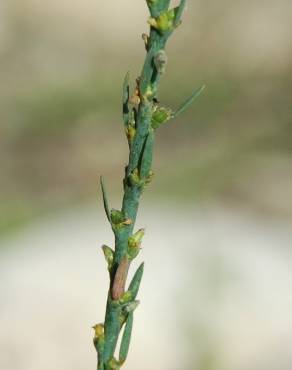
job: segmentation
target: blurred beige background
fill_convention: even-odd
[[[289,370],[292,364],[289,346],[292,337],[291,304],[292,180],[292,107],[291,102],[292,62],[291,1],[256,0],[251,2],[223,0],[219,2],[191,0],[183,24],[168,43],[169,66],[160,88],[160,100],[169,107],[177,107],[193,89],[204,83],[208,87],[193,107],[178,120],[161,129],[157,134],[154,165],[155,179],[144,195],[139,226],[147,226],[147,232],[142,257],[147,263],[147,272],[140,297],[143,303],[137,312],[135,338],[128,365],[128,369],[253,370]],[[98,182],[99,174],[105,175],[114,207],[119,207],[123,169],[128,156],[121,118],[121,85],[125,72],[130,70],[133,81],[139,74],[145,53],[140,35],[147,30],[147,8],[143,0],[81,1],[2,0],[0,4],[0,203],[0,293],[0,368],[9,370],[60,369],[78,370],[95,366],[95,356],[91,341],[90,326],[103,317],[107,277],[98,245],[114,242],[102,213]]]

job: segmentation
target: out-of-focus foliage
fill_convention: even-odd
[[[132,76],[140,75],[136,68],[144,58],[143,42],[138,38],[148,27],[144,21],[147,10],[145,5],[131,0],[105,3],[103,15],[98,12],[98,3],[92,0],[70,2],[66,0],[45,2],[13,0],[3,0],[0,6],[0,105],[0,130],[1,200],[0,230],[7,230],[47,210],[94,198],[97,191],[97,179],[101,173],[117,182],[122,176],[122,167],[126,160],[127,150],[121,115],[121,86],[124,73],[130,69]],[[292,147],[291,69],[292,61],[292,45],[289,16],[292,10],[290,3],[258,0],[251,3],[224,0],[217,4],[211,1],[194,1],[189,3],[184,25],[175,37],[167,52],[171,54],[167,80],[163,80],[160,97],[164,104],[174,109],[176,101],[183,101],[195,87],[205,83],[207,88],[194,107],[179,119],[180,130],[169,124],[159,131],[154,165],[161,175],[152,184],[152,194],[171,199],[178,196],[180,201],[191,197],[197,201],[230,201],[288,215],[292,213],[291,193],[292,181],[291,163]],[[126,5],[132,10],[132,16],[121,11]],[[117,185],[112,191],[119,194]]]

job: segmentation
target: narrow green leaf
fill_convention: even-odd
[[[110,213],[109,209],[107,196],[105,187],[102,175],[100,178],[100,182],[102,191],[103,200],[104,208],[108,221],[111,223]]]
[[[122,338],[121,343],[119,354],[119,361],[120,363],[124,363],[127,357],[129,349],[132,331],[133,323],[133,312],[130,312],[127,318],[125,327]]]
[[[152,129],[151,128],[146,138],[143,146],[142,151],[139,167],[139,174],[141,179],[143,179],[147,178],[151,169],[152,164],[153,150],[154,138],[154,134]]]
[[[135,300],[139,290],[140,285],[144,270],[144,263],[142,263],[137,270],[134,275],[128,288],[128,292],[129,290],[131,293],[132,300]]]
[[[126,103],[128,101],[129,97],[129,86],[130,76],[130,72],[128,71],[125,76],[124,78],[123,85],[123,103]]]
[[[129,104],[130,90],[129,86],[130,74],[128,71],[124,79],[123,86],[123,120],[125,125],[127,125],[129,122],[130,115]]]
[[[200,89],[195,90],[192,94],[177,110],[174,114],[173,117],[174,118],[178,117],[181,113],[182,113],[193,103],[195,99],[199,97],[199,96],[203,91],[205,89],[205,85],[204,85],[199,88]]]
[[[174,24],[177,28],[181,22],[182,15],[186,5],[186,0],[181,0],[180,5],[176,8],[176,12],[175,17]]]

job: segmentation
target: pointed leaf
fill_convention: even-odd
[[[135,233],[129,237],[128,242],[128,246],[131,248],[135,248],[140,247],[142,240],[145,234],[145,229],[141,228],[143,229],[140,229]]]
[[[186,0],[181,0],[180,5],[176,8],[176,12],[175,16],[174,25],[177,26],[180,24],[183,12],[185,8],[186,4]]]
[[[113,264],[114,258],[114,251],[109,247],[105,245],[103,245],[102,248],[106,261],[108,265],[108,269],[111,270]]]
[[[127,357],[129,349],[132,331],[133,323],[133,312],[130,312],[128,315],[125,327],[122,338],[121,343],[119,354],[119,361],[120,363],[124,363]]]
[[[127,125],[129,121],[130,116],[129,103],[129,99],[130,95],[129,86],[130,74],[128,71],[124,79],[123,86],[123,116],[124,124]]]
[[[138,293],[138,292],[143,274],[144,270],[144,263],[142,263],[137,270],[134,275],[128,288],[128,292],[129,290],[131,293],[132,300],[135,300]]]
[[[177,117],[187,109],[202,92],[205,88],[205,85],[204,85],[199,88],[200,89],[195,90],[192,94],[178,109],[175,113],[174,112],[173,118],[176,118]]]
[[[110,213],[109,209],[107,196],[105,187],[102,175],[100,178],[100,182],[102,191],[103,200],[104,208],[108,221],[111,223]]]
[[[126,103],[129,99],[129,86],[130,76],[130,72],[128,71],[125,76],[124,78],[123,85],[123,103]]]

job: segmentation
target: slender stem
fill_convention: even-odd
[[[137,295],[143,272],[143,263],[137,270],[126,292],[125,287],[128,271],[132,260],[137,256],[144,230],[140,230],[133,234],[134,227],[138,211],[140,197],[146,185],[150,183],[154,136],[154,131],[158,126],[157,122],[163,123],[171,117],[163,107],[159,108],[157,96],[158,85],[166,63],[165,45],[172,33],[179,24],[182,13],[185,6],[185,0],[181,0],[180,6],[174,9],[169,9],[170,0],[146,0],[151,16],[149,20],[150,28],[150,34],[144,39],[147,52],[145,60],[140,76],[137,80],[137,85],[133,100],[129,97],[128,74],[126,77],[123,90],[123,104],[124,122],[130,148],[128,164],[125,169],[124,186],[124,192],[121,211],[109,210],[105,187],[102,181],[102,187],[105,210],[115,236],[115,251],[105,246],[103,248],[108,265],[110,276],[110,283],[104,324],[95,325],[95,344],[98,354],[98,370],[108,370],[119,369],[125,361],[129,347],[133,322],[133,312],[139,302],[135,300]],[[120,351],[119,359],[115,359],[114,355],[116,350],[117,342],[123,327],[125,325]],[[154,128],[153,123],[154,116],[157,109],[161,115],[157,115]],[[162,113],[166,113],[166,119],[161,120]]]

